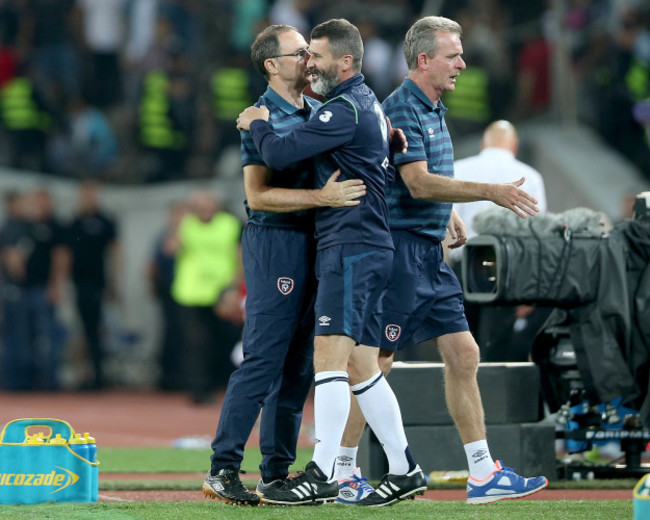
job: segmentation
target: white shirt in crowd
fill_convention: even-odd
[[[545,212],[547,208],[546,196],[543,178],[534,168],[518,160],[510,151],[501,148],[489,147],[484,149],[477,155],[456,161],[454,167],[454,178],[465,181],[493,183],[504,183],[516,181],[522,177],[526,179],[521,188],[537,199],[540,212]],[[473,229],[473,218],[479,212],[495,205],[489,201],[479,201],[468,203],[454,203],[454,208],[466,225],[468,239],[476,235]],[[457,255],[460,248],[451,254]]]

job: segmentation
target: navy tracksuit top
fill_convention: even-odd
[[[366,194],[359,205],[345,208],[318,208],[316,215],[316,235],[319,249],[340,244],[365,244],[389,249],[393,248],[388,222],[388,211],[385,198],[389,159],[388,131],[386,117],[373,91],[365,85],[363,74],[358,74],[337,86],[327,97],[327,101],[320,106],[312,118],[283,136],[276,135],[270,124],[262,120],[253,121],[249,130],[265,163],[273,169],[282,170],[290,164],[311,157],[315,158],[315,188],[322,188],[336,168],[340,168],[341,174],[337,181],[359,178],[363,180],[367,188]]]

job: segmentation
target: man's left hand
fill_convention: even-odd
[[[397,128],[393,128],[388,117],[386,117],[389,131],[389,144],[391,153],[400,153],[404,154],[407,152],[408,144],[406,137],[404,133],[401,129]]]
[[[447,230],[450,238],[452,242],[448,244],[449,249],[454,249],[464,245],[467,241],[467,232],[466,227],[463,221],[456,211],[452,210]]]

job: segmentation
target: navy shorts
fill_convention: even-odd
[[[316,273],[318,284],[315,308],[316,316],[315,335],[346,335],[359,343],[376,345],[381,333],[380,325],[372,318],[379,310],[379,306],[392,268],[393,250],[360,244],[345,244],[330,246],[317,252]]]
[[[409,345],[448,334],[470,330],[464,312],[462,288],[455,274],[444,261],[442,245],[405,231],[394,231],[395,259],[387,290],[382,302],[381,327],[382,325],[381,348],[391,351],[396,351]]]

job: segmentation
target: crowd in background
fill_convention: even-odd
[[[650,158],[643,110],[634,110],[650,98],[650,12],[642,1],[564,0],[560,18],[547,2],[521,2],[513,0],[409,0],[344,2],[333,0],[0,0],[0,165],[79,179],[131,184],[241,174],[235,117],[265,90],[265,80],[253,70],[249,55],[254,34],[270,23],[290,23],[307,36],[312,26],[331,17],[344,17],[358,25],[365,43],[364,76],[383,100],[407,73],[401,42],[408,26],[423,14],[439,14],[453,18],[463,26],[464,58],[468,66],[443,102],[450,108],[446,119],[454,137],[481,132],[487,123],[502,117],[516,122],[566,111],[592,127],[650,178]],[[12,390],[58,389],[64,357],[78,357],[88,364],[77,387],[101,389],[104,385],[108,305],[119,298],[120,236],[114,220],[100,209],[96,184],[81,183],[78,210],[69,222],[59,222],[47,189],[6,194],[0,239],[2,314],[3,326],[0,388]],[[173,205],[151,257],[148,274],[162,313],[162,333],[159,347],[160,388],[188,391],[196,403],[210,401],[214,386],[224,386],[234,366],[230,353],[241,332],[243,287],[237,250],[241,225],[203,191]],[[84,335],[84,348],[66,352],[67,333],[56,312],[67,283],[74,287],[74,301]],[[556,75],[558,49],[565,49],[569,74],[562,86],[576,103],[558,103]],[[210,286],[192,283],[192,274],[200,273],[206,253],[224,274],[210,273]],[[229,239],[213,252],[201,247],[215,230]],[[229,171],[219,164],[229,152],[235,158]],[[205,351],[201,346],[221,342],[224,348]],[[179,264],[184,263],[185,283],[178,282]],[[187,348],[192,355],[179,356]]]
[[[136,183],[229,174],[217,166],[228,147],[239,144],[233,121],[242,108],[256,100],[265,88],[261,77],[252,70],[248,50],[256,32],[269,23],[290,23],[306,35],[315,24],[332,17],[345,17],[360,27],[365,46],[364,75],[382,100],[407,74],[400,44],[407,27],[422,14],[438,14],[458,20],[464,28],[463,42],[467,69],[459,79],[456,91],[446,96],[450,125],[456,139],[466,132],[480,131],[487,122],[501,118],[516,121],[569,108],[577,119],[592,126],[650,177],[650,158],[642,110],[634,118],[634,104],[650,98],[650,19],[647,5],[640,1],[577,0],[521,2],[513,0],[362,0],[355,2],[333,0],[0,0],[0,117],[2,129],[1,164],[67,176],[100,178],[109,182]],[[558,106],[557,95],[568,96],[568,102]],[[567,58],[564,74],[557,56]]]
[[[103,209],[98,183],[84,180],[79,186],[76,207],[71,217],[65,221],[59,218],[50,192],[44,187],[5,194],[6,217],[0,231],[0,389],[14,391],[77,389],[97,391],[116,384],[108,370],[114,342],[137,344],[137,338],[125,338],[117,311],[124,289],[124,265],[119,230],[115,218]],[[225,386],[238,360],[233,350],[241,335],[244,296],[239,245],[242,224],[238,219],[222,209],[215,196],[207,190],[200,190],[172,205],[167,222],[160,222],[160,235],[155,241],[146,271],[151,292],[160,306],[160,342],[151,372],[158,374],[158,386],[163,390],[187,391],[196,403],[210,402],[214,391]],[[63,307],[71,301],[76,319],[65,319]],[[65,377],[71,370],[77,373]]]

